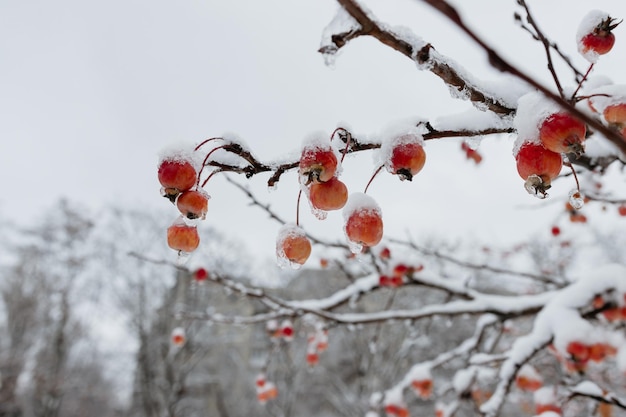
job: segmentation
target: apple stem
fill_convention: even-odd
[[[342,154],[342,156],[340,162],[343,162],[344,159],[346,154],[347,154],[351,139],[351,135],[349,131],[347,129],[340,127],[339,127],[335,129],[331,135],[330,140],[332,141],[336,133],[341,132],[343,132],[346,136],[346,145]]]
[[[300,189],[298,195],[297,199],[296,214],[296,226],[299,226],[299,212],[301,197],[302,193],[302,189]]]
[[[202,163],[202,167],[198,173],[197,181],[196,184],[198,185],[200,182],[201,175],[204,169],[209,158],[216,150],[225,148],[228,145],[222,145],[212,149],[212,150],[208,152],[204,159]],[[204,182],[202,186],[204,186],[208,180],[216,171],[214,171]],[[220,138],[211,138],[214,139],[222,139]],[[208,141],[212,139],[207,140]]]
[[[204,181],[201,186],[201,188],[204,188],[205,186],[212,177],[217,173],[222,171],[221,169],[217,169],[213,171],[212,171]]]
[[[594,63],[591,63],[587,71],[579,83],[576,89],[572,95],[571,99],[572,101],[575,100],[576,95],[581,88],[583,84],[587,79],[587,78],[594,67]]]
[[[574,177],[576,185],[577,190],[580,194],[580,185],[578,177],[575,169],[573,165],[574,164],[568,163],[564,165],[568,166],[571,169],[573,177]]]
[[[382,169],[385,166],[383,165],[382,165],[378,167],[368,182],[365,188],[364,193],[366,194],[368,189],[370,185],[374,179]]]
[[[206,139],[199,144],[194,148],[194,152],[195,151],[199,150],[202,146],[211,141],[216,140],[224,140],[224,138],[220,137],[211,137],[213,138]]]

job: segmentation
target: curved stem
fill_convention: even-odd
[[[587,79],[594,66],[594,63],[591,63],[587,71],[579,83],[576,89],[572,95],[571,100],[575,100],[576,95],[581,88],[583,84]]]
[[[198,173],[196,184],[198,186],[200,182],[200,178],[209,158],[216,150],[225,148],[226,146],[227,145],[222,145],[215,148],[208,152],[204,159],[202,163],[202,167]],[[215,172],[215,171],[203,182],[202,187],[206,184],[208,180]],[[203,144],[213,139],[217,139],[218,138],[207,139]],[[195,149],[197,150],[201,145],[200,145]]]
[[[367,193],[367,191],[374,178],[375,178],[382,169],[384,166],[385,165],[381,165],[374,173],[368,182],[365,188],[364,193]]]
[[[199,150],[202,146],[211,141],[216,140],[225,140],[221,137],[213,137],[203,141],[194,148],[194,152],[195,151]]]
[[[298,195],[297,199],[296,216],[296,226],[299,226],[299,212],[301,197],[302,193],[302,189],[300,189]]]

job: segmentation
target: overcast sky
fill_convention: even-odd
[[[375,137],[388,123],[408,117],[432,119],[472,109],[469,103],[451,99],[446,87],[430,73],[418,71],[411,61],[374,41],[362,38],[347,46],[331,69],[317,52],[322,32],[338,7],[334,1],[247,0],[217,1],[112,0],[102,1],[65,0],[0,0],[0,177],[6,180],[0,198],[0,212],[4,218],[28,221],[63,196],[94,209],[113,202],[130,207],[169,207],[174,220],[177,212],[160,196],[156,173],[157,156],[161,148],[180,141],[194,142],[233,131],[244,139],[261,160],[272,160],[297,151],[303,138],[312,131],[330,132],[341,122],[355,132]],[[413,236],[437,235],[453,239],[471,234],[497,243],[515,241],[546,228],[560,212],[561,203],[548,205],[546,217],[534,208],[544,204],[527,195],[517,175],[511,153],[513,137],[485,138],[480,148],[485,162],[478,168],[459,151],[459,139],[427,143],[427,165],[412,183],[403,183],[385,174],[376,179],[369,192],[382,206],[388,234],[403,237],[408,230]],[[484,80],[501,76],[487,66],[485,55],[444,19],[417,0],[380,0],[366,2],[382,20],[394,25],[404,25]],[[501,54],[548,83],[542,47],[512,23],[513,11],[520,11],[514,0],[456,0],[463,15]],[[212,195],[207,223],[243,239],[260,255],[272,256],[277,225],[259,210],[248,207],[244,195],[218,177],[210,182],[206,190]],[[589,1],[579,0],[564,2],[528,1],[540,24],[582,70],[586,64],[575,52],[574,36],[579,22],[591,6]],[[260,198],[288,220],[295,220],[296,174],[284,175],[277,190],[267,191],[265,175],[247,182]],[[346,159],[343,178],[351,190],[362,191],[374,168],[371,154]],[[597,69],[620,83],[626,51],[626,27],[618,27],[615,51],[602,59]],[[332,239],[342,239],[341,216],[337,213],[322,223],[314,219],[303,205],[303,226]],[[626,16],[626,3],[621,0],[597,0],[592,5],[620,18]],[[574,184],[562,182],[555,186],[554,197],[566,195]],[[571,82],[570,73],[561,67],[564,82]]]

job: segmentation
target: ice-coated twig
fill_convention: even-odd
[[[517,0],[518,4],[524,8],[527,17],[527,21],[534,29],[534,33],[523,25],[521,26],[524,28],[530,33],[543,45],[546,55],[547,62],[547,66],[552,76],[560,96],[564,97],[563,89],[553,64],[551,50],[552,44],[538,26],[530,11],[530,10],[525,0]]]
[[[553,49],[569,67],[573,71],[576,81],[579,82],[583,77],[583,73],[576,68],[573,64],[571,58],[563,53],[559,47],[557,43],[551,42],[542,34],[541,36],[549,42],[549,47]],[[519,23],[521,28],[528,32],[533,38],[538,41],[542,41],[539,34],[534,32],[522,22],[522,18],[519,14],[515,13],[514,16],[515,20]],[[538,27],[537,28],[534,24],[533,27],[536,31],[539,31]],[[528,10],[526,6],[523,7]]]
[[[624,153],[626,153],[626,142],[618,132],[606,126],[600,121],[577,108],[567,100],[555,93],[535,79],[518,68],[508,62],[503,58],[472,30],[465,24],[454,7],[449,4],[444,0],[418,0],[428,4],[440,12],[448,18],[482,48],[487,54],[490,64],[495,68],[503,72],[508,73],[531,85],[542,93],[548,98],[563,107],[571,114],[581,120],[600,133]]]
[[[485,91],[463,76],[464,71],[445,59],[435,50],[431,44],[413,38],[408,39],[400,35],[376,20],[366,9],[355,0],[337,0],[342,8],[360,25],[360,29],[346,33],[337,33],[330,37],[332,43],[328,45],[322,45],[320,52],[327,54],[336,52],[348,42],[353,39],[360,36],[370,36],[374,38],[411,59],[416,61],[420,68],[426,69],[443,80],[446,84],[458,91],[465,91],[470,101],[474,103],[479,103],[481,108],[485,107],[494,113],[504,116],[513,114],[515,109],[501,101],[489,92]]]
[[[438,251],[425,248],[418,245],[413,242],[409,242],[402,240],[391,238],[387,238],[390,242],[406,246],[428,256],[432,256],[460,266],[471,269],[487,271],[499,274],[503,274],[523,277],[528,278],[546,283],[553,284],[561,286],[565,284],[556,278],[546,275],[542,275],[521,271],[517,271],[496,267],[485,263],[479,264],[467,261],[461,260],[452,256],[441,253]]]
[[[416,320],[436,316],[455,316],[467,314],[478,314],[491,313],[506,318],[524,316],[535,314],[554,296],[555,292],[546,292],[541,294],[533,295],[501,296],[484,295],[474,300],[458,300],[449,302],[445,304],[434,304],[414,309],[391,310],[368,313],[321,313],[316,309],[309,310],[315,314],[319,314],[329,320],[343,324],[370,324],[383,321],[398,320]]]
[[[454,359],[463,356],[468,355],[479,346],[484,334],[485,330],[490,327],[499,322],[498,317],[488,314],[479,318],[477,322],[474,334],[452,350],[441,353],[434,358],[430,360],[414,364],[401,380],[394,386],[390,388],[391,390],[404,389],[410,386],[412,381],[416,379],[416,377],[424,368],[431,369],[441,366]]]
[[[580,318],[580,311],[590,306],[597,295],[620,288],[626,270],[624,266],[615,264],[605,266],[596,270],[591,274],[584,276],[567,287],[557,291],[545,306],[537,315],[530,333],[517,339],[507,353],[507,358],[501,366],[497,385],[492,397],[481,406],[481,412],[487,417],[496,417],[504,403],[511,386],[519,369],[535,355],[553,341],[558,332],[567,331],[568,326],[572,326],[572,319],[576,317]],[[577,330],[584,334],[583,328]]]
[[[590,381],[584,381],[568,389],[569,393],[569,398],[580,397],[585,397],[590,398],[596,401],[613,405],[626,410],[626,398],[620,398],[613,392],[604,390],[595,383]]]
[[[264,204],[260,202],[256,196],[246,187],[226,176],[226,180],[247,195],[254,205],[258,206],[263,210],[274,220],[275,220],[281,224],[286,224],[287,222],[275,213],[268,204]],[[330,247],[342,248],[348,250],[349,248],[347,244],[336,242],[328,242],[311,235],[307,232],[308,238],[314,243]]]

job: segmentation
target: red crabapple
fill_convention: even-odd
[[[298,226],[291,224],[287,224],[280,229],[277,239],[276,246],[277,256],[280,264],[285,265],[284,261],[287,261],[293,266],[303,265],[310,256],[312,249],[311,243],[307,237],[303,229]]]
[[[420,172],[425,165],[426,155],[422,145],[423,140],[420,135],[412,134],[405,134],[394,139],[391,145],[391,152],[385,164],[388,171],[399,176],[401,180],[412,180],[413,176]]]
[[[607,106],[604,110],[603,114],[606,121],[610,124],[622,124],[626,123],[626,103],[622,103],[614,104]]]
[[[199,219],[203,220],[206,218],[206,214],[208,210],[208,201],[209,197],[204,191],[189,190],[181,193],[176,200],[176,204],[178,209],[182,215],[190,219]]]
[[[526,181],[525,187],[528,192],[542,198],[547,196],[546,190],[550,188],[552,180],[558,176],[562,167],[562,158],[560,154],[549,150],[540,144],[536,144],[531,142],[525,142],[520,148],[516,156],[517,169],[520,177]]]
[[[299,163],[299,170],[300,176],[304,178],[304,182],[308,185],[312,182],[325,182],[334,177],[338,167],[338,160],[336,155],[330,144],[326,145],[315,143],[304,147]]]
[[[167,230],[167,242],[169,247],[180,252],[191,253],[198,248],[200,240],[199,235],[196,227],[185,224],[181,219],[179,219],[171,225]]]
[[[433,383],[432,379],[428,378],[429,379],[425,379],[413,380],[411,383],[412,388],[419,397],[423,399],[428,399],[432,396]]]
[[[194,167],[189,161],[181,159],[165,159],[160,162],[158,169],[158,179],[164,190],[164,195],[172,200],[181,192],[191,189],[195,185],[197,178],[197,173]]]
[[[462,150],[466,153],[466,157],[467,159],[471,159],[477,164],[481,163],[482,159],[482,157],[479,152],[474,149],[473,150],[467,142],[462,142],[461,146]]]
[[[325,182],[313,182],[310,187],[309,192],[309,198],[312,206],[319,210],[328,211],[342,209],[345,205],[348,198],[348,191],[346,185],[336,177],[333,177]]]
[[[198,268],[193,274],[194,279],[199,282],[204,281],[208,278],[208,271],[204,268]]]
[[[179,347],[183,345],[186,341],[185,331],[182,327],[178,327],[174,329],[173,330],[171,336],[171,341],[173,345]]]
[[[343,212],[345,223],[344,230],[349,241],[359,246],[365,246],[369,247],[374,246],[382,240],[383,232],[383,224],[381,211],[374,199],[363,193],[354,193],[349,197],[349,201],[344,208]]]
[[[540,140],[545,148],[554,152],[561,153],[572,153],[579,155],[583,153],[584,149],[584,143],[586,132],[586,125],[578,119],[565,112],[559,113],[555,113],[547,117],[540,126],[539,136]]]
[[[578,50],[584,57],[591,53],[595,55],[603,55],[609,52],[615,44],[615,35],[611,32],[620,22],[615,23],[615,19],[601,12],[592,11],[581,25],[577,34],[578,40]],[[588,27],[591,23],[592,27]]]

